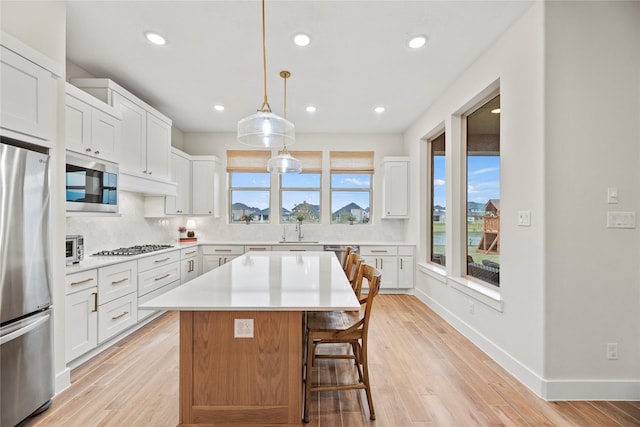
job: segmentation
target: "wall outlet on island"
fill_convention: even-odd
[[[254,338],[254,326],[253,319],[234,319],[234,338]]]

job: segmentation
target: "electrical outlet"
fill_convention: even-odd
[[[618,358],[618,344],[616,343],[607,343],[607,359],[610,360],[617,360]]]
[[[254,326],[253,319],[234,319],[234,338],[254,338]]]
[[[475,312],[475,305],[473,301],[469,301],[468,304],[468,310],[470,314],[474,314]]]

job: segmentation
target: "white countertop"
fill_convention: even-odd
[[[163,310],[198,311],[311,311],[358,310],[360,306],[339,262],[332,252],[252,252],[239,257],[141,305],[140,308]]]

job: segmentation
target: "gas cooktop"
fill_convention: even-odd
[[[148,244],[144,245],[138,245],[124,248],[120,248],[112,250],[105,250],[92,254],[95,256],[132,256],[161,250],[170,248],[174,247],[172,245],[152,244]]]

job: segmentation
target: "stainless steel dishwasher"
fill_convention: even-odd
[[[360,249],[359,245],[325,245],[324,247],[324,251],[330,251],[334,252],[339,262],[342,263],[346,249],[349,246],[352,248],[352,252],[359,253]]]

